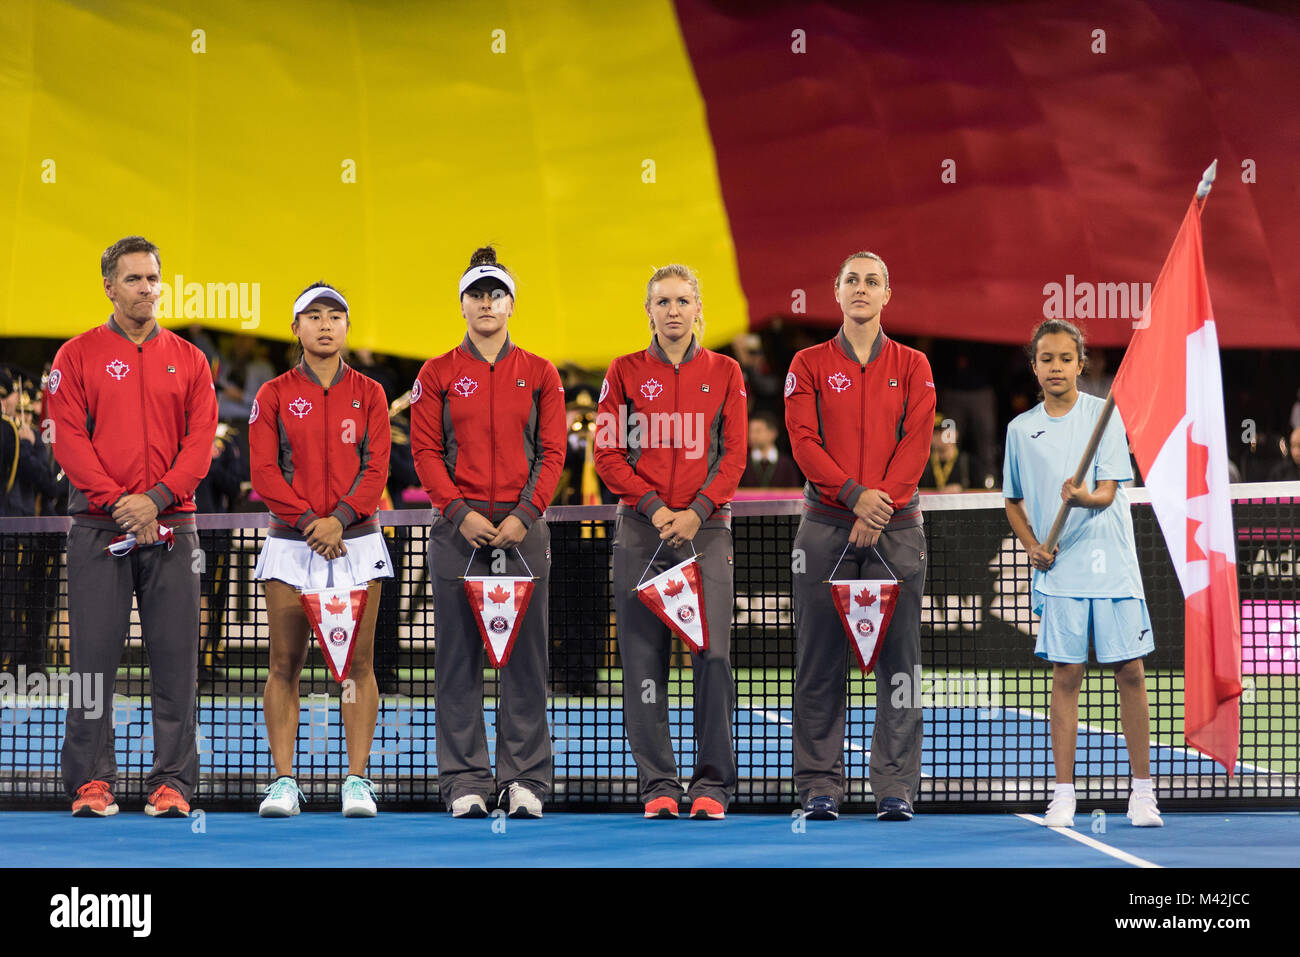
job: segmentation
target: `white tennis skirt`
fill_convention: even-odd
[[[312,551],[305,541],[273,537],[266,538],[259,556],[254,575],[257,580],[278,580],[296,588],[351,588],[361,586],[373,580],[393,576],[391,561],[382,532],[375,532],[344,541],[346,554],[329,561]]]

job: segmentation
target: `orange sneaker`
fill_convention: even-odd
[[[77,789],[77,795],[72,805],[72,815],[80,817],[104,817],[117,814],[119,809],[107,783],[101,780],[93,780]]]
[[[149,796],[145,809],[145,813],[150,816],[160,817],[188,817],[190,810],[190,806],[176,789],[166,785],[160,785]]]
[[[719,801],[709,797],[698,797],[692,804],[690,812],[690,818],[700,820],[720,820],[725,819],[725,810]]]
[[[649,819],[678,819],[678,803],[674,798],[667,796],[661,796],[646,803],[644,809],[644,818]]]

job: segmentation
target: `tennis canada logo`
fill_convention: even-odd
[[[55,395],[61,382],[61,372],[57,369],[53,369],[49,375],[47,382],[47,390],[50,395]]]
[[[646,399],[652,401],[663,392],[663,385],[655,379],[651,378],[642,384],[640,391]]]
[[[300,419],[305,417],[312,409],[312,404],[300,396],[289,405],[289,411]]]
[[[494,633],[501,634],[508,630],[508,623],[506,618],[502,616],[495,616],[489,621],[489,626]]]
[[[694,620],[695,614],[694,609],[688,605],[681,605],[677,610],[676,614],[680,621],[688,625]]]
[[[796,387],[797,381],[796,376],[793,372],[789,372],[785,378],[784,394],[787,398],[792,394]]]
[[[856,623],[856,628],[859,633],[865,637],[869,636],[874,632],[875,628],[874,624],[870,620],[862,619]]]
[[[119,359],[115,359],[106,366],[106,372],[116,380],[121,381],[129,373],[130,369],[129,365]]]
[[[417,377],[413,385],[410,393],[411,397],[410,401],[412,405],[418,402],[422,394],[422,386],[420,381]]]
[[[454,391],[460,396],[467,398],[473,395],[478,387],[478,383],[467,376],[463,376],[453,384]]]
[[[835,392],[841,393],[849,388],[852,384],[852,379],[841,372],[837,372],[827,378],[828,383]]]
[[[335,626],[330,632],[328,638],[331,644],[337,645],[341,645],[345,643],[348,636],[346,631],[341,627]]]
[[[603,402],[607,395],[609,390],[609,385],[608,380],[606,377],[602,382],[602,386],[599,394],[598,403]]]
[[[258,403],[255,399],[252,404],[249,420],[248,419],[250,425],[256,422],[260,412],[260,408]]]

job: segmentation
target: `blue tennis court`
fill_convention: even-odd
[[[308,813],[286,820],[263,820],[253,813],[197,813],[190,819],[153,819],[136,812],[105,819],[74,819],[65,812],[0,812],[0,841],[9,867],[352,867],[356,865],[398,867],[918,867],[1292,867],[1300,854],[1300,817],[1294,813],[1169,813],[1163,829],[1133,829],[1121,814],[1111,815],[1102,831],[1094,830],[1097,819],[1081,814],[1072,833],[1043,828],[1027,815],[919,814],[907,825],[879,823],[871,815],[845,815],[837,822],[803,822],[787,815],[736,814],[721,822],[643,820],[639,814],[548,813],[540,822],[503,819],[456,820],[444,813],[382,813],[375,819],[345,819],[338,813]]]

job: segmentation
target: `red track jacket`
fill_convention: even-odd
[[[117,530],[111,518],[111,508],[124,494],[147,494],[159,508],[160,521],[172,527],[192,528],[192,521],[178,516],[194,512],[193,492],[208,471],[217,420],[217,404],[210,370],[203,354],[191,344],[159,325],[141,345],[131,341],[111,317],[107,323],[67,341],[57,353],[47,382],[45,408],[56,459],[69,478],[72,489],[68,510],[76,523]]]
[[[419,372],[411,394],[411,444],[417,472],[432,503],[457,528],[471,510],[479,511],[495,524],[512,514],[527,528],[542,515],[554,494],[566,449],[566,419],[563,387],[552,362],[517,347],[508,339],[495,362],[487,362],[467,336],[456,349],[427,361]]]
[[[882,329],[866,362],[859,361],[842,330],[834,339],[796,353],[785,383],[786,420],[795,459],[808,480],[805,495],[809,512],[839,524],[853,523],[852,507],[866,487],[884,491],[893,501],[895,512],[890,528],[922,524],[917,487],[929,456],[936,403],[932,372],[926,355],[887,338]]]
[[[650,519],[661,506],[677,511],[690,508],[705,522],[732,499],[747,462],[747,427],[746,396],[740,366],[732,359],[699,347],[694,338],[682,362],[674,367],[653,337],[648,349],[622,356],[612,362],[601,389],[595,440],[595,464],[600,477],[621,500]]]
[[[350,537],[378,530],[375,516],[387,478],[391,438],[387,406],[381,385],[341,362],[334,380],[325,387],[303,363],[264,384],[258,391],[249,420],[250,467],[253,486],[272,512],[271,535],[301,539],[303,530],[318,517],[331,516],[339,520]]]

